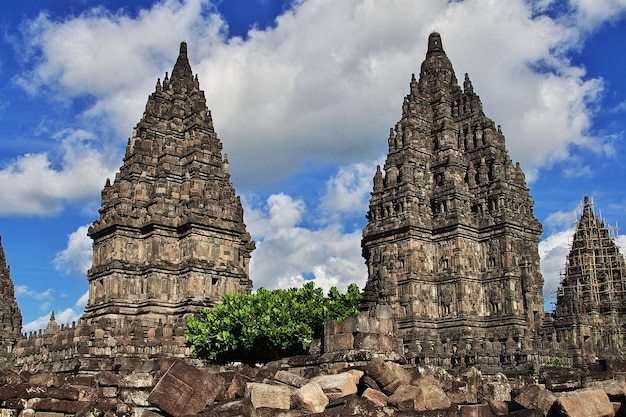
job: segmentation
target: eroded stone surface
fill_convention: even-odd
[[[148,397],[147,401],[165,411],[174,417],[198,413],[208,404],[212,403],[223,388],[224,384],[223,378],[218,375],[213,375],[198,369],[181,360],[174,363],[156,385]]]

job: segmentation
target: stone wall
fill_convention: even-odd
[[[86,372],[110,370],[134,367],[128,363],[139,363],[157,358],[177,358],[190,357],[190,350],[185,344],[185,328],[183,324],[164,324],[153,327],[142,326],[140,322],[129,322],[122,326],[118,323],[104,323],[104,328],[88,324],[82,319],[77,324],[56,326],[50,324],[46,330],[31,334],[18,341],[11,357],[14,370],[33,372],[42,371],[63,373],[70,372]]]

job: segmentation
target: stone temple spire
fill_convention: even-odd
[[[197,87],[187,55],[187,46],[186,42],[182,42],[180,46],[180,52],[172,72],[170,81],[175,88],[179,90],[183,87],[191,91],[195,87]]]
[[[229,179],[228,162],[222,155],[222,144],[214,130],[213,122],[197,78],[192,72],[187,55],[187,45],[183,42],[171,76],[157,81],[154,93],[149,96],[144,113],[128,142],[123,163],[112,184],[108,179],[102,191],[102,205],[99,219],[94,222],[88,233],[93,240],[93,267],[88,271],[89,298],[84,317],[91,321],[103,319],[120,320],[140,320],[145,324],[174,321],[220,301],[224,293],[251,292],[252,284],[249,275],[249,263],[254,245],[244,223],[242,206]]]
[[[22,315],[15,298],[13,281],[10,276],[10,269],[6,262],[6,258],[0,237],[0,359],[10,353],[17,340],[21,337],[22,321]]]
[[[539,271],[538,245],[542,229],[533,212],[533,204],[522,171],[509,157],[502,132],[483,112],[483,106],[467,76],[461,89],[438,32],[428,38],[428,47],[418,80],[411,76],[408,95],[403,100],[401,118],[387,139],[389,148],[383,174],[377,168],[367,216],[368,224],[363,230],[362,251],[368,267],[368,280],[364,290],[363,308],[371,311],[382,303],[394,309],[399,337],[404,339],[411,356],[430,346],[449,342],[448,351],[483,343],[491,349],[486,355],[500,358],[499,346],[525,346],[541,328],[543,313],[543,279]]]
[[[564,275],[557,292],[557,300],[554,315],[554,326],[563,345],[577,348],[582,356],[589,359],[610,354],[624,354],[626,350],[626,264],[623,256],[605,223],[597,216],[589,197],[585,196],[582,207],[582,213],[578,221],[567,260]]]

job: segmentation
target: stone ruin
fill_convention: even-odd
[[[0,244],[1,317],[0,374],[0,411],[3,417],[137,416],[144,417],[193,415],[245,416],[325,414],[329,415],[530,416],[606,416],[625,412],[624,357],[624,259],[586,200],[558,296],[554,318],[544,314],[538,247],[541,231],[521,168],[510,161],[501,129],[485,115],[467,74],[461,89],[437,33],[431,34],[418,81],[412,77],[400,120],[388,137],[389,151],[383,172],[378,166],[361,246],[369,272],[360,316],[325,324],[323,339],[314,344],[310,355],[288,358],[256,368],[235,365],[219,366],[192,359],[185,343],[185,317],[220,301],[225,292],[250,292],[249,261],[255,246],[243,222],[243,208],[229,180],[228,164],[198,81],[191,71],[184,42],[170,78],[166,75],[149,98],[144,115],[129,140],[123,164],[113,183],[106,180],[99,217],[89,230],[95,253],[89,275],[89,302],[79,323],[58,325],[53,314],[46,329],[22,337],[21,319],[4,253]],[[580,366],[576,369],[542,366],[562,364]]]
[[[462,89],[458,84],[452,65],[443,48],[439,34],[433,33],[429,38],[427,54],[418,81],[412,76],[409,93],[402,104],[402,118],[391,131],[388,139],[389,149],[383,172],[377,167],[367,217],[368,223],[363,232],[362,249],[368,268],[368,278],[364,293],[364,310],[380,304],[389,305],[395,313],[398,335],[404,340],[411,358],[449,356],[452,362],[461,361],[469,365],[500,366],[525,362],[541,329],[544,315],[543,280],[539,268],[538,248],[542,227],[533,214],[533,203],[519,164],[514,165],[509,157],[501,129],[484,114],[482,104],[466,73]]]
[[[584,197],[582,212],[574,234],[561,283],[557,291],[557,299],[554,314],[554,326],[555,337],[561,348],[577,359],[578,364],[590,363],[605,356],[624,356],[626,345],[626,262],[611,234],[611,230],[603,221],[598,218],[588,197]]]
[[[12,354],[16,341],[21,338],[22,320],[22,316],[16,301],[13,282],[10,276],[10,268],[7,266],[6,259],[0,236],[0,334],[0,366],[6,365],[6,360]]]
[[[127,146],[123,164],[112,185],[108,179],[103,190],[100,217],[90,228],[88,234],[93,240],[93,264],[88,273],[89,297],[84,316],[88,323],[103,320],[122,323],[139,320],[150,326],[173,321],[220,302],[224,293],[248,293],[253,289],[249,274],[250,257],[255,245],[245,227],[241,202],[229,180],[229,162],[221,156],[222,145],[214,130],[212,119],[197,78],[192,72],[187,56],[187,46],[183,42],[170,79],[166,73],[162,84],[158,79],[155,92],[150,95],[142,118],[135,128]]]

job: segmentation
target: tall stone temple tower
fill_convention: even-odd
[[[467,75],[461,89],[438,33],[431,33],[418,81],[414,75],[410,82],[410,91],[403,101],[401,119],[391,131],[388,140],[389,149],[383,172],[377,166],[362,242],[362,252],[368,268],[368,279],[364,292],[363,309],[373,309],[378,304],[387,304],[394,312],[399,337],[403,338],[410,352],[444,344],[448,347],[466,346],[468,350],[483,346],[525,346],[541,328],[544,311],[538,248],[542,227],[533,214],[533,203],[519,164],[514,165],[509,157],[502,132],[483,112],[483,106]]]
[[[90,228],[88,234],[93,240],[93,264],[88,273],[89,299],[84,316],[90,323],[104,318],[119,321],[139,320],[143,324],[171,322],[221,301],[223,293],[249,293],[253,287],[249,275],[249,262],[255,245],[246,229],[241,202],[229,180],[229,165],[226,155],[222,157],[222,145],[214,130],[212,119],[197,77],[193,75],[187,56],[187,45],[183,42],[171,76],[157,81],[155,92],[150,95],[143,116],[128,142],[123,164],[112,185],[108,179],[103,189],[100,216]]]
[[[599,355],[626,355],[626,263],[607,226],[596,215],[588,197],[584,197],[582,213],[578,222],[566,263],[565,272],[557,292],[557,301],[554,314],[554,326],[562,347],[577,350],[585,357],[592,359]]]
[[[22,315],[15,298],[13,281],[10,276],[10,269],[7,265],[4,250],[0,239],[0,363],[2,363],[2,358],[11,353],[14,346],[21,337],[22,323]]]

